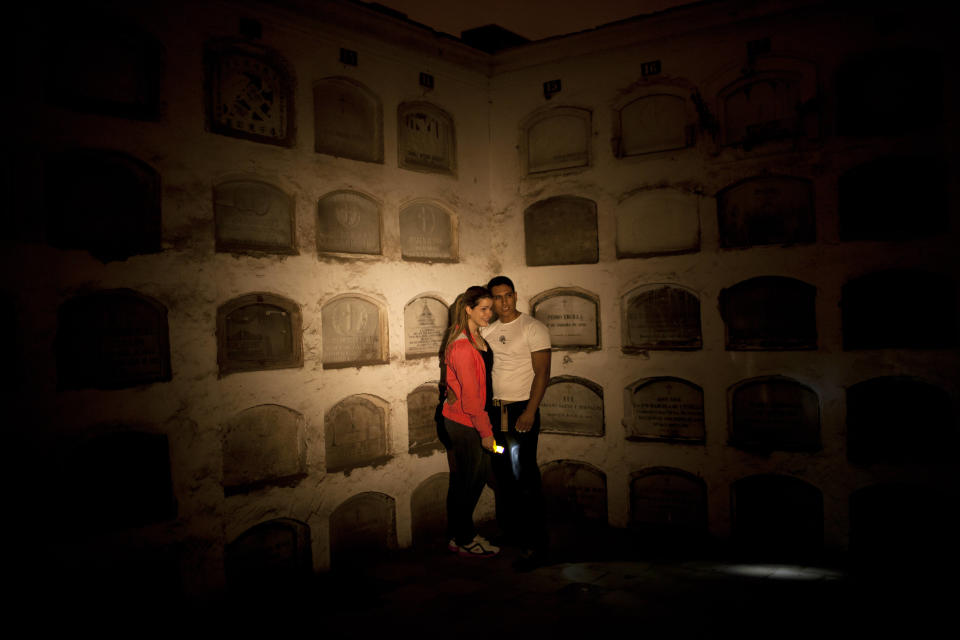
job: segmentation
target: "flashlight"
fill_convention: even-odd
[[[504,451],[504,447],[495,443],[494,443],[492,452],[496,454],[502,454]]]

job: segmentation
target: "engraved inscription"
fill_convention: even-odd
[[[405,344],[405,353],[407,358],[438,356],[444,333],[447,327],[449,314],[447,306],[442,300],[429,296],[420,296],[408,303],[404,310]]]
[[[412,260],[446,260],[455,259],[451,216],[439,206],[431,203],[413,203],[400,211],[400,221],[401,251],[403,259]]]
[[[636,290],[627,296],[624,351],[648,349],[698,349],[702,347],[700,316],[700,303],[695,295],[683,289],[667,285],[653,285]]]
[[[320,199],[318,206],[317,243],[318,252],[336,252],[380,255],[381,251],[381,239],[380,206],[370,198],[359,193],[350,191],[338,191],[329,194]]]
[[[456,173],[455,151],[455,137],[452,119],[444,112],[435,106],[425,103],[400,104],[399,112],[399,163],[402,168],[443,173]]]
[[[625,405],[632,412],[625,422],[627,429],[627,439],[634,440],[661,439],[666,440],[703,442],[705,433],[703,391],[697,386],[677,378],[656,378],[641,381],[626,389]]]
[[[322,309],[323,367],[381,362],[386,358],[382,345],[381,310],[375,303],[353,296],[348,296],[331,301]]]
[[[551,342],[554,348],[596,348],[598,344],[598,313],[596,300],[574,292],[561,291],[549,295],[533,304],[533,315],[547,326],[550,332]]]
[[[545,433],[558,433],[576,435],[604,436],[604,412],[602,388],[590,381],[570,376],[561,376],[551,379],[540,406],[541,416],[541,431]]]
[[[442,448],[438,436],[436,414],[439,401],[439,390],[437,384],[426,384],[420,386],[407,396],[408,424],[409,452],[420,451],[430,451]]]

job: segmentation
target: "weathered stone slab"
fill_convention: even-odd
[[[283,254],[296,254],[294,206],[293,199],[278,188],[266,183],[252,180],[236,180],[218,184],[214,190],[214,203],[216,250],[222,252],[262,251]]]
[[[381,493],[365,492],[349,498],[335,509],[330,517],[330,549],[331,563],[334,568],[370,562],[380,553],[397,548],[395,501],[392,497]]]
[[[751,178],[729,186],[719,192],[717,196],[717,205],[720,240],[720,246],[726,248],[748,247],[758,245],[811,243],[816,241],[816,229],[812,182],[806,179],[783,176],[765,176]]]
[[[567,107],[560,107],[537,113],[524,123],[524,137],[525,147],[522,151],[526,159],[526,174],[532,174],[563,169],[590,166],[591,116],[589,110]]]
[[[286,407],[270,403],[249,408],[235,415],[225,423],[223,430],[223,482],[225,493],[230,494],[267,485],[286,485],[296,481],[305,471],[305,449],[303,441],[304,416]]]
[[[558,288],[537,295],[531,301],[533,315],[548,327],[553,348],[558,349],[599,348],[599,302],[596,296],[580,289]]]
[[[323,368],[334,368],[383,363],[387,361],[385,312],[378,303],[368,299],[352,295],[345,295],[334,299],[324,305],[321,314],[323,345],[322,350]]]
[[[738,384],[732,389],[731,396],[732,443],[740,448],[757,450],[814,451],[820,449],[820,411],[819,398],[814,391],[791,379],[780,377],[757,378]]]
[[[720,309],[726,328],[726,350],[772,350],[817,349],[816,311],[815,307],[816,287],[792,278],[775,276],[763,276],[743,281],[720,292]]]
[[[431,476],[418,485],[413,491],[411,499],[412,533],[414,546],[421,546],[445,542],[447,515],[446,501],[449,482],[449,473],[441,472]]]
[[[602,437],[605,431],[603,393],[602,387],[591,381],[573,376],[558,376],[551,379],[540,405],[541,419],[541,432]]]
[[[227,302],[218,309],[217,322],[218,363],[221,376],[236,372],[301,367],[303,363],[302,344],[302,322],[299,306],[291,300],[269,293],[252,293]]]
[[[312,574],[312,556],[309,527],[305,523],[288,518],[276,518],[259,524],[249,529],[227,545],[225,552],[225,567],[228,586],[234,589],[251,590],[271,594],[274,590],[288,588],[291,584],[307,578]]]
[[[682,470],[658,467],[633,474],[630,485],[630,522],[632,526],[678,529],[693,531],[705,531],[707,526],[707,488],[703,479]]]
[[[333,77],[320,80],[313,87],[314,105],[315,152],[367,162],[383,163],[384,158],[383,143],[383,116],[381,102],[377,95],[363,85],[349,78]]]
[[[449,317],[448,306],[439,298],[428,295],[421,295],[410,301],[404,308],[405,353],[406,359],[438,356],[445,331],[448,325]]]
[[[659,189],[638,194],[624,201],[618,209],[616,220],[616,245],[618,258],[629,258],[686,253],[698,251],[700,247],[699,199],[697,195],[664,189]]]
[[[399,166],[406,169],[455,175],[457,169],[455,128],[451,116],[437,106],[424,102],[402,103],[398,109],[398,142]]]
[[[597,263],[599,259],[596,203],[591,200],[574,196],[557,196],[538,201],[526,208],[524,215],[526,262],[528,266],[571,264],[588,264]]]
[[[457,260],[457,248],[455,227],[451,214],[433,202],[419,201],[410,204],[401,209],[399,217],[400,223],[401,255],[404,260],[433,262]]]
[[[418,387],[407,396],[408,426],[409,453],[429,453],[444,448],[438,437],[437,413],[440,397],[438,384],[428,383]]]
[[[624,297],[623,345],[622,350],[626,353],[648,350],[686,350],[702,348],[699,299],[693,292],[671,285],[654,284],[638,287]]]
[[[325,424],[326,466],[328,472],[348,471],[354,468],[382,463],[388,459],[386,426],[388,407],[384,401],[373,396],[363,395],[354,395],[341,400],[326,413]]]
[[[381,251],[381,206],[370,197],[355,191],[342,190],[329,193],[321,198],[318,204],[318,215],[316,235],[318,253],[330,252],[335,253],[353,253],[379,255]]]
[[[541,470],[544,495],[548,517],[552,519],[569,520],[590,520],[607,523],[607,500],[606,477],[603,472],[588,464],[565,460],[549,462],[542,466]]]
[[[823,498],[819,489],[803,481],[792,477],[773,475],[757,475],[738,480],[732,484],[733,504],[733,539],[743,552],[754,556],[784,558],[809,556],[820,551],[823,544]]]
[[[627,439],[639,441],[650,440],[703,443],[705,435],[703,392],[700,387],[687,381],[670,377],[657,377],[640,380],[624,389],[624,406],[627,413],[623,422],[626,428]]]
[[[637,98],[620,109],[619,114],[620,137],[618,155],[624,157],[675,149],[682,149],[688,145],[686,114],[686,100],[680,96],[667,94],[652,94]]]

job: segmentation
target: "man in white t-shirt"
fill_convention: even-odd
[[[502,275],[489,280],[488,287],[493,295],[493,308],[499,319],[486,327],[481,327],[481,334],[495,354],[492,375],[494,406],[490,414],[496,441],[507,448],[507,455],[495,457],[498,519],[506,535],[513,538],[524,547],[524,555],[514,564],[518,570],[530,570],[544,563],[548,537],[546,529],[541,480],[537,459],[537,449],[540,421],[539,406],[550,378],[551,350],[549,330],[542,322],[516,309],[517,295],[512,280]]]

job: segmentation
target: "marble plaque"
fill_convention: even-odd
[[[703,479],[678,469],[654,468],[636,474],[632,477],[630,485],[630,525],[637,527],[651,527],[705,531],[707,526],[707,487]]]
[[[354,395],[346,398],[331,408],[325,416],[326,467],[328,472],[348,471],[354,468],[381,464],[388,459],[386,430],[387,410],[386,403],[371,396]]]
[[[218,308],[217,322],[218,362],[221,376],[240,371],[265,370],[285,368],[297,368],[303,366],[301,319],[300,307],[292,301],[269,293],[253,293],[232,300]]]
[[[277,518],[259,524],[249,529],[227,545],[225,551],[225,571],[228,586],[234,589],[253,589],[258,592],[269,593],[289,586],[291,581],[296,582],[312,575],[312,558],[310,529],[305,523],[288,518]]]
[[[618,153],[620,157],[639,155],[653,152],[683,148],[687,146],[686,100],[679,96],[667,94],[654,94],[641,97],[624,106],[619,113],[620,137]]]
[[[563,169],[590,166],[591,116],[589,110],[574,108],[555,108],[536,116],[528,122],[525,129],[526,155],[526,173],[531,174]]]
[[[810,180],[783,176],[766,176],[748,179],[727,187],[717,194],[718,221],[721,247],[728,248],[748,247],[757,245],[814,243],[816,239],[816,231],[812,184]]]
[[[118,152],[81,149],[52,156],[47,160],[44,177],[48,243],[58,248],[87,250],[95,257],[104,262],[125,260],[134,255],[156,253],[161,250],[161,176],[150,166],[134,157]]]
[[[305,471],[303,435],[304,420],[302,415],[286,407],[272,404],[266,404],[249,408],[235,415],[224,424],[222,474],[225,493],[230,494],[267,485],[286,485],[296,481]]]
[[[678,442],[703,443],[705,435],[703,392],[699,386],[678,378],[661,377],[643,379],[627,387],[624,394],[624,406],[629,413],[624,421],[628,440],[662,440]]]
[[[321,198],[318,205],[317,238],[317,253],[331,252],[336,253],[381,254],[381,209],[379,204],[371,198],[360,193],[352,191],[335,191]]]
[[[603,472],[589,464],[566,460],[560,460],[544,464],[541,469],[543,490],[548,518],[562,520],[587,520],[607,523],[607,500],[606,477]]]
[[[722,290],[720,296],[720,310],[726,326],[726,350],[772,350],[817,349],[816,312],[815,308],[816,288],[804,282],[790,278],[775,276],[762,276],[741,282],[727,289]]]
[[[820,409],[819,398],[813,390],[787,378],[773,377],[744,382],[734,388],[731,395],[732,443],[740,448],[764,451],[778,450],[787,451],[815,451],[820,449]]]
[[[438,356],[442,343],[443,337],[448,325],[449,312],[448,307],[441,299],[427,295],[422,295],[415,298],[404,307],[405,355],[407,359]]]
[[[457,261],[457,252],[455,230],[451,215],[440,206],[429,202],[415,202],[401,209],[399,217],[400,227],[401,255],[404,260],[432,262],[443,261]]]
[[[741,551],[752,556],[783,559],[802,557],[820,552],[823,542],[823,496],[817,488],[799,479],[777,475],[759,475],[740,479],[733,483],[731,490],[733,497],[733,540]]]
[[[324,79],[315,84],[313,91],[314,101],[315,152],[367,162],[383,163],[384,158],[383,141],[383,117],[381,103],[377,95],[361,84],[349,78],[334,77]]]
[[[722,113],[722,137],[725,145],[741,145],[748,149],[769,141],[799,137],[803,132],[800,108],[804,100],[802,84],[802,78],[798,73],[759,73],[749,79],[743,81],[720,96]]]
[[[323,347],[322,356],[324,368],[333,368],[385,363],[387,359],[386,338],[384,312],[378,304],[367,299],[356,296],[347,295],[336,298],[323,306],[321,315]]]
[[[58,385],[61,389],[93,388],[106,389],[123,388],[171,380],[171,372],[167,309],[158,301],[128,289],[104,291],[77,297],[65,302],[58,311],[56,346]]]
[[[544,323],[550,331],[551,343],[554,349],[599,348],[599,311],[597,298],[589,293],[572,289],[555,289],[536,296],[531,302],[534,317]]]
[[[400,104],[398,111],[398,142],[399,166],[406,169],[455,175],[457,171],[455,130],[453,120],[446,112],[431,104],[422,102]]]
[[[331,565],[336,568],[369,562],[375,558],[377,554],[397,548],[396,517],[395,499],[387,495],[375,492],[364,492],[349,498],[336,508],[330,516],[330,547]]]
[[[557,196],[538,201],[526,208],[524,215],[526,262],[528,266],[560,265],[565,264],[592,264],[598,262],[597,207],[595,201],[574,196]]]
[[[411,497],[412,534],[414,546],[420,546],[445,543],[445,538],[447,519],[446,501],[449,482],[449,473],[441,472],[431,476],[418,485],[414,490]]]
[[[428,453],[444,448],[438,436],[437,412],[440,400],[438,384],[428,383],[418,387],[407,396],[408,433],[410,453]]]
[[[633,196],[621,204],[616,214],[616,246],[618,259],[687,253],[699,251],[700,245],[699,200],[698,195],[663,189],[658,189]]]
[[[266,183],[252,180],[237,180],[222,183],[214,188],[214,203],[216,248],[217,252],[261,251],[284,254],[296,254],[294,204],[292,198],[279,189]]]
[[[604,411],[602,387],[588,380],[572,376],[559,376],[551,379],[540,405],[541,421],[541,432],[602,437],[604,433]]]
[[[694,293],[674,286],[654,284],[641,287],[630,292],[626,297],[623,345],[622,350],[627,353],[645,350],[685,350],[702,348],[700,316],[700,302]]]

